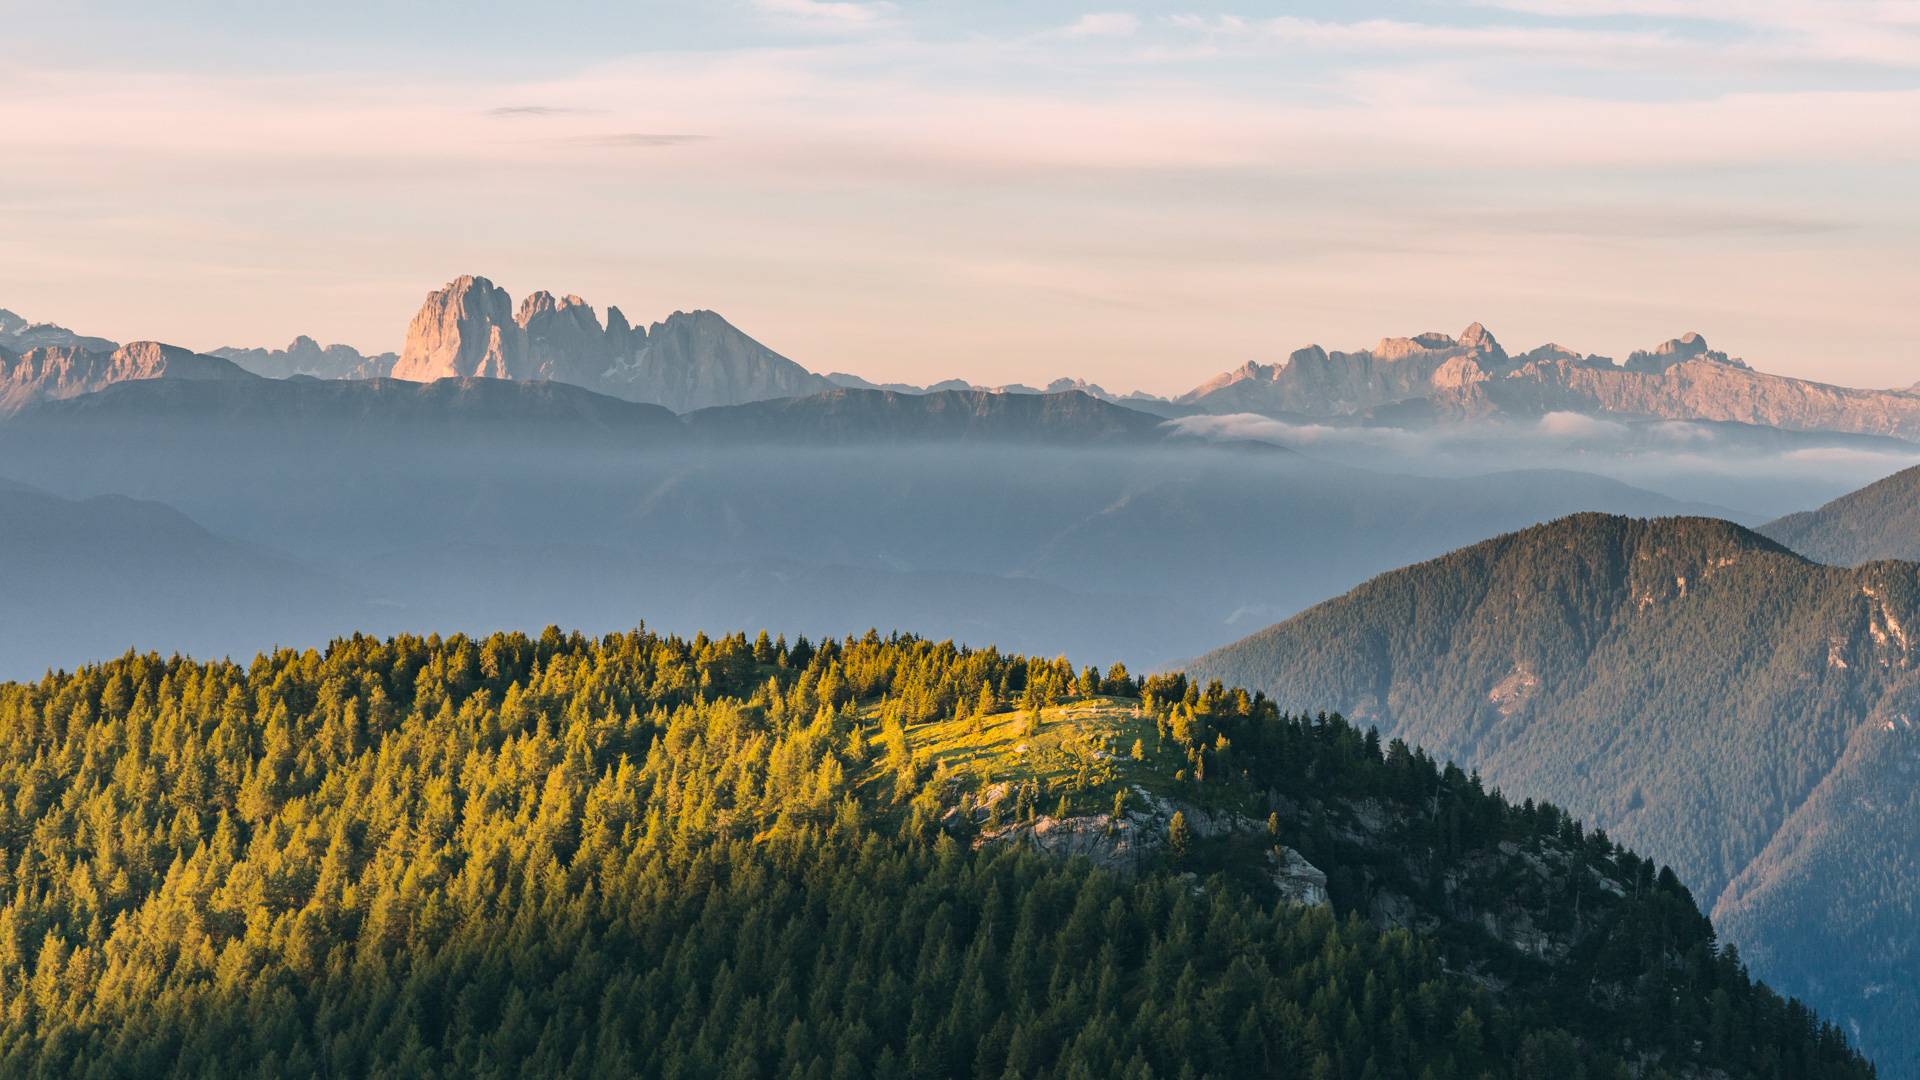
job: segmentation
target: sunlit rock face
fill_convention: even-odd
[[[678,411],[806,395],[832,389],[834,384],[757,342],[712,311],[676,312],[648,328],[633,326],[619,308],[609,308],[604,326],[587,300],[535,291],[515,311],[510,295],[484,277],[468,275],[430,294],[412,321],[393,377],[415,381],[474,376],[520,380],[555,380],[580,385],[629,400],[659,404]]]

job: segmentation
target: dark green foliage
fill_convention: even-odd
[[[1877,560],[1920,560],[1920,467],[1910,468],[1834,500],[1815,510],[1792,514],[1760,527],[1758,531],[1810,558],[1837,566],[1854,566]]]
[[[1180,714],[1189,753],[1222,799],[1372,800],[1427,845],[1346,869],[1354,895],[1502,842],[1567,855],[1575,872],[1557,887],[1578,899],[1593,867],[1632,884],[1571,909],[1581,946],[1560,965],[1525,961],[1469,934],[1380,933],[1354,905],[1308,908],[1276,903],[1229,872],[1198,880],[1155,868],[1132,879],[1009,847],[969,848],[929,824],[911,745],[897,766],[908,785],[862,783],[888,770],[885,728],[940,722],[984,695],[1017,701],[1031,686],[1088,679],[1059,663],[877,636],[813,644],[626,634],[593,641],[550,630],[538,638],[350,640],[321,653],[279,652],[243,667],[134,656],[0,692],[0,1074],[57,1076],[1119,1076],[1591,1076],[1646,1075],[1871,1076],[1834,1029],[1750,981],[1675,880],[1545,806],[1508,807],[1471,778],[1330,718],[1283,717],[1264,699],[1164,678],[1143,684],[1155,715]],[[1329,822],[1290,838],[1330,862],[1348,850]],[[1142,693],[1122,672],[1102,679],[1103,692]]]
[[[1860,1028],[1862,1043],[1891,1075],[1920,1076],[1919,870],[1912,859],[1912,838],[1920,828],[1920,796],[1906,775],[1916,758],[1914,692],[1920,688],[1920,566],[1883,562],[1850,570],[1818,565],[1734,524],[1704,519],[1637,520],[1583,514],[1496,539],[1390,574],[1195,662],[1194,674],[1263,689],[1286,707],[1334,707],[1475,768],[1509,794],[1550,797],[1679,869],[1730,938],[1749,945],[1760,974]]]

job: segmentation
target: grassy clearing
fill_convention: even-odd
[[[1030,713],[1019,708],[978,717],[944,719],[907,728],[910,752],[927,770],[942,771],[950,778],[951,793],[982,792],[999,784],[1018,786],[1033,780],[1047,793],[1047,811],[1065,794],[1074,813],[1108,811],[1116,788],[1137,784],[1159,791],[1169,790],[1182,763],[1180,756],[1162,747],[1156,724],[1133,699],[1101,696],[1076,699],[1041,710],[1037,728]],[[877,761],[863,780],[863,787],[891,788],[894,776]],[[1137,744],[1142,758],[1132,756]]]

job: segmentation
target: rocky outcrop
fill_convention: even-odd
[[[1408,338],[1385,338],[1372,349],[1352,353],[1330,352],[1316,345],[1295,351],[1283,365],[1250,363],[1217,377],[1174,400],[1179,404],[1196,406],[1206,413],[1251,412],[1273,415],[1348,415],[1411,398],[1429,396],[1437,372],[1449,368],[1443,382],[1471,381],[1470,371],[1503,371],[1510,365],[1507,353],[1482,325],[1474,322],[1457,339],[1435,331]]]
[[[1455,338],[1435,333],[1383,340],[1375,348],[1354,353],[1329,352],[1316,346],[1298,350],[1279,366],[1249,363],[1203,384],[1175,401],[1202,412],[1333,418],[1367,415],[1379,420],[1468,421],[1493,416],[1535,417],[1558,411],[1611,414],[1638,419],[1682,419],[1726,421],[1796,430],[1848,432],[1920,440],[1920,392],[1854,389],[1761,373],[1690,332],[1651,349],[1633,352],[1624,365],[1552,343],[1512,356],[1477,322]]]
[[[780,355],[746,335],[711,310],[675,312],[665,320],[653,324],[630,354],[618,357],[600,382],[603,391],[631,400],[657,403],[681,413],[708,407],[811,395],[834,389],[834,384]]]
[[[41,347],[75,348],[93,352],[112,352],[119,344],[107,339],[82,335],[62,326],[50,323],[33,323],[9,310],[0,309],[0,347],[15,353],[22,353]]]
[[[972,839],[975,847],[1013,844],[1061,858],[1081,857],[1106,870],[1130,875],[1162,859],[1166,852],[1173,815],[1180,814],[1195,837],[1208,840],[1241,839],[1269,845],[1266,824],[1242,814],[1208,809],[1191,803],[1163,798],[1136,784],[1130,788],[1129,808],[1118,817],[1111,814],[1080,815],[1061,818],[1043,815],[1024,822],[981,828],[1012,800],[1008,784],[989,789],[978,803],[950,809],[942,823],[951,833],[979,829]],[[1295,849],[1273,843],[1266,850],[1267,876],[1281,899],[1313,907],[1330,903],[1327,875]]]
[[[136,342],[105,352],[69,346],[43,346],[17,354],[0,347],[0,415],[12,415],[36,400],[68,398],[96,391],[115,383],[149,379],[250,379],[254,377],[230,361],[155,342]]]
[[[449,377],[524,378],[524,346],[518,324],[513,320],[511,297],[484,277],[465,275],[430,294],[410,323],[401,355],[392,372],[394,378],[423,382]]]
[[[568,382],[627,400],[663,405],[678,412],[820,393],[835,385],[766,347],[710,311],[677,312],[649,328],[634,327],[618,308],[609,308],[604,327],[590,304],[578,296],[535,291],[515,311],[508,293],[485,278],[468,275],[430,294],[413,320],[392,377],[416,382],[453,376]]]
[[[398,359],[397,353],[388,352],[366,356],[348,345],[334,344],[322,346],[313,338],[300,334],[283,349],[223,347],[212,350],[209,355],[226,359],[255,374],[270,378],[304,376],[322,379],[368,379],[389,377]]]

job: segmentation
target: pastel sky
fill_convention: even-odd
[[[397,347],[425,292],[460,273],[485,273],[518,297],[542,287],[653,320],[676,308],[709,307],[810,368],[918,381],[955,376],[991,383],[1080,375],[1113,388],[1175,392],[1246,360],[1274,361],[1308,341],[1351,350],[1390,335],[1485,322],[1512,348],[1549,341],[1617,356],[1693,328],[1762,369],[1856,385],[1910,385],[1920,370],[1920,0],[1504,0],[1194,6],[880,0],[719,0],[702,4],[4,3],[10,61],[0,69],[0,307],[121,340],[278,346],[299,332],[373,351]]]

